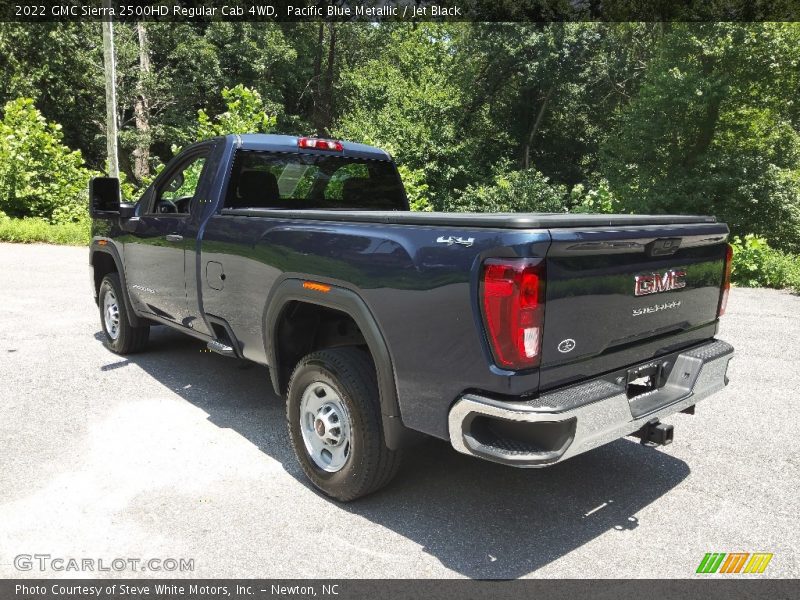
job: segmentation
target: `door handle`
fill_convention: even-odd
[[[179,242],[183,241],[183,237],[182,235],[174,234],[167,234],[165,237],[166,240],[170,242]]]

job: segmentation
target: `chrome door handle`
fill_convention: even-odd
[[[170,242],[179,242],[183,241],[183,236],[181,235],[173,234],[169,234],[165,236],[165,239]]]

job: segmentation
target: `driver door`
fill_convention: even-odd
[[[153,314],[183,326],[191,326],[186,293],[184,262],[185,248],[194,246],[194,238],[183,238],[201,179],[208,154],[208,148],[202,148],[183,157],[156,181],[154,189],[150,190],[143,199],[137,222],[124,244],[124,261],[130,297],[139,312]]]

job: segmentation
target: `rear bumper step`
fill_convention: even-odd
[[[733,346],[719,340],[712,340],[696,347],[576,385],[544,394],[534,400],[522,401],[499,400],[472,394],[463,395],[453,406],[449,414],[449,433],[451,444],[459,452],[518,467],[541,467],[551,465],[625,436],[636,434],[645,442],[666,444],[672,441],[672,427],[657,422],[661,418],[688,410],[701,400],[724,388],[729,383],[726,375],[729,362],[733,355]],[[656,389],[631,397],[625,376],[627,372],[645,369],[656,362],[665,372],[663,383]]]
[[[234,348],[223,343],[217,340],[212,340],[207,343],[207,349],[227,357],[238,357]]]

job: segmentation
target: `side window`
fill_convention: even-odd
[[[186,163],[158,188],[154,205],[153,212],[157,214],[189,214],[191,202],[197,190],[202,172],[206,159],[206,155],[200,155],[192,158]]]

